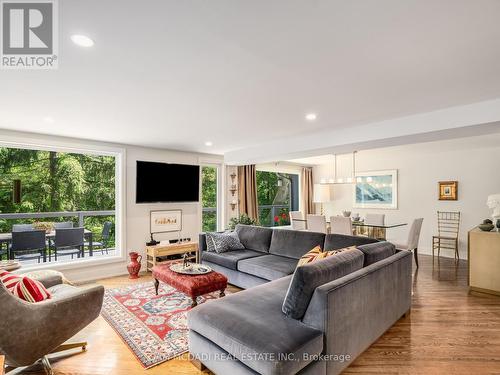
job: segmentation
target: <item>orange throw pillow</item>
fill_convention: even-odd
[[[340,249],[323,252],[320,246],[317,246],[311,250],[307,253],[302,256],[297,265],[297,267],[306,264],[331,256],[333,256],[337,254],[347,250],[356,249],[356,246],[352,246]]]

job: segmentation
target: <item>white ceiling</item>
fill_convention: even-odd
[[[0,71],[0,127],[4,128],[131,144],[196,151],[223,153],[246,148],[284,137],[308,135],[318,132],[342,129],[387,119],[472,103],[500,97],[500,0],[403,0],[353,1],[313,0],[305,1],[273,0],[176,1],[154,0],[143,2],[124,0],[59,0],[60,32],[60,52],[59,69],[55,71]],[[96,40],[95,48],[83,49],[72,44],[69,38],[72,33],[86,34]],[[304,114],[318,112],[318,120],[312,124],[304,120]],[[210,149],[204,145],[206,139],[215,143]],[[42,121],[47,116],[54,118],[53,124]]]

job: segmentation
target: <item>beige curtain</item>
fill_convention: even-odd
[[[257,192],[256,173],[256,169],[255,165],[247,165],[243,166],[238,166],[238,186],[239,208],[240,214],[246,213],[249,217],[258,221],[258,213]]]
[[[302,206],[305,218],[307,214],[314,214],[313,193],[313,175],[312,168],[308,167],[304,167],[302,170],[302,174],[301,178],[302,182],[301,184],[302,196]]]

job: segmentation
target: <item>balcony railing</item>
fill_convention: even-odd
[[[0,214],[0,220],[21,220],[32,219],[49,218],[53,218],[78,217],[78,226],[83,227],[84,225],[84,217],[107,216],[115,216],[115,210],[105,210],[103,211],[72,211],[50,212],[26,213],[10,213]]]
[[[71,211],[49,212],[21,213],[0,213],[0,221],[12,221],[12,223],[3,223],[0,228],[0,259],[9,257],[14,259],[14,255],[10,249],[10,245],[12,241],[12,237],[11,233],[13,224],[21,224],[33,223],[37,221],[44,222],[50,222],[50,219],[69,219],[74,222],[75,227],[81,227],[85,228],[85,233],[84,238],[86,243],[82,251],[81,256],[99,256],[116,255],[114,245],[115,241],[113,229],[105,239],[101,238],[103,223],[98,220],[85,221],[86,218],[95,217],[115,217],[115,210],[102,210],[100,211]],[[44,261],[55,261],[54,257],[50,255],[54,254],[54,233],[47,233],[47,247],[45,250]],[[37,260],[26,260],[20,259],[23,264],[28,264],[37,263]],[[66,261],[71,261],[73,255],[70,260],[67,256],[58,258],[57,262]],[[61,220],[54,220],[55,223]]]

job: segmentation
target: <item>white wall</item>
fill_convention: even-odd
[[[189,237],[196,241],[201,230],[201,202],[197,203],[171,203],[135,204],[136,180],[136,160],[199,165],[205,163],[222,163],[223,158],[219,156],[157,149],[135,147],[127,146],[127,161],[126,165],[127,185],[127,205],[126,224],[127,246],[128,251],[135,251],[143,254],[143,267],[145,267],[145,255],[144,253],[145,243],[150,240],[150,225],[149,216],[151,210],[157,210],[182,209],[182,227],[181,238]],[[159,241],[178,238],[178,232],[172,232],[170,233],[162,233],[154,235],[155,240]],[[171,183],[182,184],[183,180],[176,180],[173,175]]]
[[[50,268],[62,270],[69,279],[77,282],[92,280],[125,274],[127,273],[128,254],[131,250],[143,254],[143,272],[146,266],[145,244],[149,239],[149,214],[151,210],[178,209],[183,210],[183,224],[182,237],[190,237],[195,240],[201,230],[201,203],[161,204],[135,204],[136,166],[136,160],[189,164],[223,163],[223,157],[218,155],[191,153],[108,143],[97,142],[27,133],[0,130],[0,142],[10,142],[27,143],[32,145],[90,149],[97,151],[111,150],[115,151],[120,150],[124,155],[124,172],[123,201],[122,209],[123,215],[123,255],[123,259],[107,259],[104,264],[80,265],[75,264],[63,265],[42,265]],[[155,239],[162,240],[177,238],[178,233],[155,234]],[[183,182],[174,180],[171,182],[183,184]]]
[[[491,213],[486,204],[487,195],[500,192],[500,174],[497,169],[500,158],[500,133],[491,135],[417,144],[362,151],[357,154],[357,171],[399,169],[399,187],[398,210],[353,209],[353,185],[336,185],[333,189],[333,201],[324,205],[326,215],[341,214],[342,209],[358,212],[363,216],[368,212],[386,213],[386,222],[396,222],[401,221],[410,223],[414,218],[423,217],[424,219],[419,248],[420,252],[430,254],[432,237],[437,231],[436,211],[462,211],[462,218],[460,236],[460,258],[467,258],[467,231],[474,227],[484,219],[490,217]],[[459,181],[457,201],[438,201],[438,181],[455,180]],[[409,227],[388,230],[387,237],[396,241],[405,241]],[[332,175],[332,165],[314,166],[314,179],[316,183],[324,176]],[[350,157],[346,154],[338,159],[339,171],[350,165]],[[453,257],[452,251],[443,250],[442,255]]]

